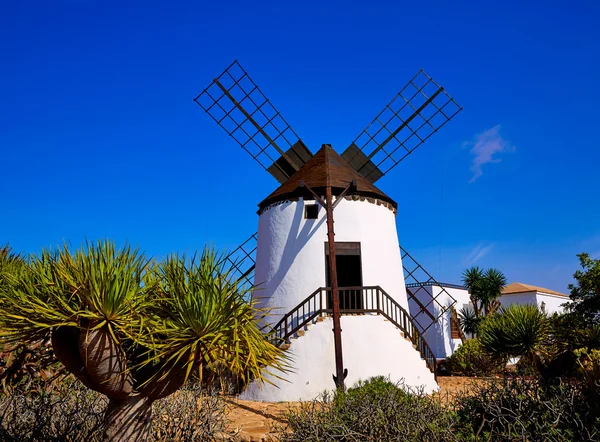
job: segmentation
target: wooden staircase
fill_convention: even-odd
[[[339,289],[340,309],[342,315],[376,314],[384,317],[402,332],[404,338],[409,340],[425,361],[427,366],[432,373],[436,376],[436,357],[414,323],[409,313],[392,298],[380,286],[368,286],[366,287],[344,287]],[[320,318],[332,315],[333,311],[331,304],[331,288],[320,287],[292,310],[285,315],[281,319],[272,329],[272,339],[276,345],[289,347],[290,339],[299,336],[308,325],[317,322]]]

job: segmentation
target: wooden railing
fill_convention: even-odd
[[[366,287],[343,287],[339,289],[340,311],[342,315],[376,314],[384,317],[399,329],[420,353],[432,373],[436,374],[436,357],[421,334],[407,311],[392,298],[380,286],[368,286]],[[278,344],[287,343],[302,329],[322,316],[328,316],[333,313],[331,299],[331,288],[319,288],[285,315],[281,319],[273,328],[272,333],[273,340]]]

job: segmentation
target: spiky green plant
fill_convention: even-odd
[[[479,329],[479,340],[485,350],[496,356],[513,357],[520,357],[524,363],[534,367],[547,356],[547,343],[549,331],[549,323],[547,315],[539,309],[537,305],[527,304],[518,305],[514,304],[506,308],[502,308],[499,313],[487,318],[481,325]]]
[[[464,333],[472,336],[476,336],[478,329],[480,323],[482,319],[476,315],[474,309],[472,305],[468,305],[460,310],[458,314],[459,319],[459,323]]]
[[[245,382],[251,379],[265,380],[262,375],[266,371],[260,368],[274,365],[280,369],[285,367],[279,360],[280,351],[265,336],[265,318],[269,312],[258,308],[247,294],[249,287],[242,286],[223,259],[210,249],[205,249],[201,257],[194,257],[187,263],[185,257],[172,256],[159,266],[159,294],[162,298],[162,309],[168,315],[161,328],[156,327],[154,334],[168,337],[155,345],[160,358],[180,359],[200,352],[200,361],[209,364],[220,364]]]
[[[47,339],[35,341],[6,342],[0,338],[0,392],[5,393],[12,392],[16,389],[25,388],[29,389],[54,377],[56,367],[55,360]],[[27,259],[24,255],[13,252],[10,245],[0,247],[0,289],[5,288],[15,280],[27,269]],[[4,312],[3,304],[0,297],[0,312]]]
[[[0,320],[2,335],[8,342],[37,340],[50,334],[54,351],[60,362],[88,387],[106,395],[110,399],[105,415],[106,441],[144,441],[149,432],[153,402],[174,392],[185,383],[194,368],[201,369],[203,364],[221,364],[236,376],[246,380],[248,376],[263,380],[263,366],[272,365],[281,369],[285,368],[283,353],[269,341],[257,322],[265,313],[243,300],[243,289],[239,287],[221,259],[213,250],[207,249],[198,257],[191,260],[174,256],[161,263],[154,263],[137,250],[127,246],[120,248],[108,241],[87,244],[73,253],[66,245],[57,251],[45,251],[38,257],[31,257],[27,270],[0,287],[0,305],[3,310]]]

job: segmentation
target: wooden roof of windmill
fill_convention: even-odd
[[[350,194],[381,200],[390,204],[396,209],[397,203],[358,172],[329,145],[325,144],[312,158],[284,183],[259,204],[260,211],[273,203],[302,197],[308,199],[314,199],[309,191],[301,186],[301,181],[312,188],[315,192],[324,194],[323,190],[330,184],[333,195],[338,195],[355,179],[356,187]]]

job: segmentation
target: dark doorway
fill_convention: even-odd
[[[341,310],[359,310],[363,308],[362,290],[356,288],[362,287],[362,267],[360,246],[360,242],[336,242],[336,266]],[[329,254],[328,243],[325,243],[325,249],[326,279],[327,287],[331,287],[331,283],[329,271]],[[330,292],[328,299],[328,309],[332,309],[332,296]],[[348,289],[351,287],[355,287],[355,289]]]

